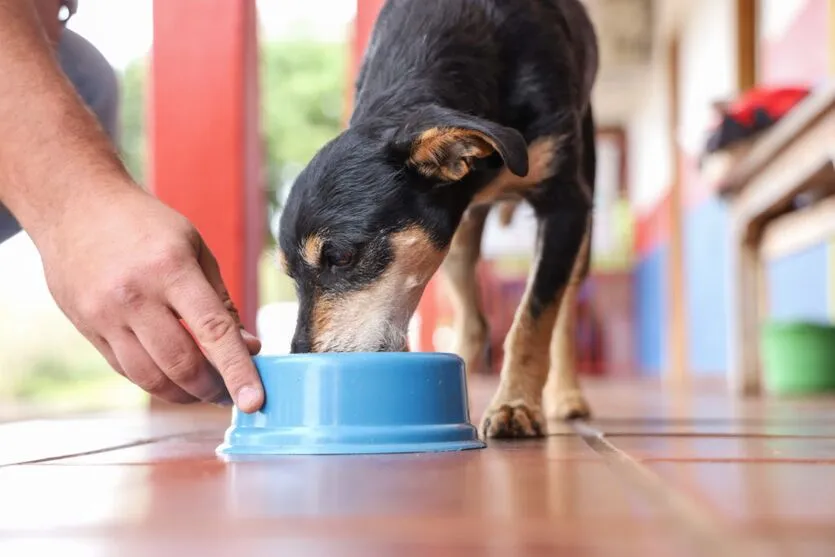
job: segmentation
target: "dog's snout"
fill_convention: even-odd
[[[291,353],[297,354],[302,353],[308,353],[312,351],[312,344],[309,338],[305,336],[300,336],[296,335],[293,339],[291,343]]]

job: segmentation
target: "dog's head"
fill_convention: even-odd
[[[427,282],[439,267],[463,213],[475,193],[504,166],[519,177],[527,174],[528,161],[525,141],[518,131],[443,108],[431,107],[418,111],[402,125],[354,125],[321,149],[297,178],[281,216],[279,237],[281,266],[295,281],[299,304],[299,314],[292,346],[293,352],[405,351],[408,325]]]

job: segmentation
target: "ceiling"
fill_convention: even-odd
[[[625,123],[645,96],[645,90],[652,64],[658,62],[659,46],[663,46],[672,32],[692,5],[690,0],[583,0],[596,26],[600,48],[601,67],[593,100],[598,123],[604,125],[617,125]]]

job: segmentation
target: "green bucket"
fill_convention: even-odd
[[[779,323],[774,322],[763,325],[761,348],[765,387],[767,391],[776,394],[808,394],[835,391],[835,326],[816,323],[797,322],[793,323]]]

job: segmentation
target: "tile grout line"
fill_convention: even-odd
[[[111,445],[105,447],[72,453],[33,459],[16,462],[0,463],[0,469],[10,467],[27,465],[40,464],[74,458],[95,455],[125,449],[143,446],[174,439],[197,434],[207,433],[208,429],[204,431],[199,431],[173,434],[159,437],[140,439],[126,443]]]
[[[713,556],[742,557],[752,553],[745,543],[715,520],[696,503],[676,489],[669,485],[656,474],[609,441],[603,432],[582,421],[573,421],[571,426],[587,445],[601,457],[610,468],[623,474],[633,486],[641,490],[646,495],[668,509],[673,517],[679,522],[696,544],[701,545],[706,554]]]

